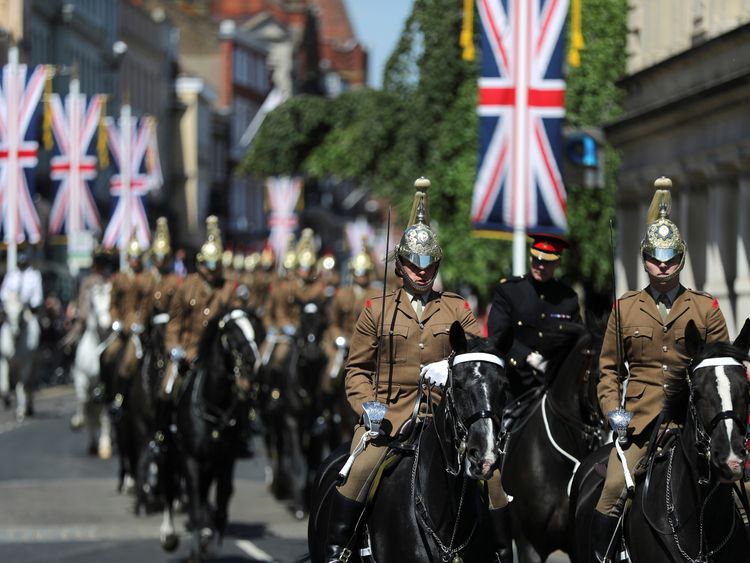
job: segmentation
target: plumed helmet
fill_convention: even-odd
[[[373,271],[374,265],[368,249],[367,241],[367,237],[365,234],[362,238],[362,249],[351,258],[349,265],[350,272],[355,276],[367,276]]]
[[[314,241],[314,231],[309,228],[305,228],[302,232],[296,247],[296,251],[297,267],[310,270],[316,265],[317,259]]]
[[[275,256],[272,248],[270,245],[266,245],[260,254],[260,263],[261,267],[265,270],[269,270],[274,267],[275,261]]]
[[[147,250],[147,248],[143,248],[140,244],[137,235],[134,231],[131,235],[126,251],[128,258],[141,259]]]
[[[237,271],[243,271],[245,268],[245,257],[243,253],[237,252],[234,256],[232,266]]]
[[[288,246],[283,258],[282,265],[284,269],[288,271],[296,268],[297,264],[297,257],[295,247],[295,242],[294,235],[290,234],[288,242]]]
[[[258,252],[254,252],[245,256],[244,261],[244,269],[249,272],[254,272],[261,260],[261,253]]]
[[[221,238],[221,232],[219,228],[218,219],[216,216],[212,215],[206,218],[207,239],[201,247],[197,255],[197,260],[204,265],[210,270],[215,270],[219,268],[221,264],[223,250]]]
[[[172,252],[171,247],[170,234],[168,228],[168,223],[166,217],[158,217],[156,225],[156,229],[152,246],[152,253],[154,257],[160,260],[165,260]]]
[[[223,251],[221,259],[222,265],[225,269],[232,267],[233,263],[233,259],[234,255],[232,251],[228,249]]]
[[[647,259],[652,258],[661,262],[666,262],[680,255],[680,266],[672,277],[676,277],[684,265],[686,245],[680,234],[678,227],[670,218],[672,202],[670,189],[672,185],[671,179],[664,177],[659,177],[654,184],[656,190],[648,211],[646,232],[641,244],[641,251],[644,264]]]
[[[409,223],[396,249],[396,253],[399,258],[410,262],[420,268],[425,268],[441,260],[443,255],[437,235],[430,227],[429,223],[428,200],[427,192],[431,184],[428,179],[421,177],[414,184],[416,191]]]

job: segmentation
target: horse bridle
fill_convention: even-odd
[[[744,420],[733,410],[727,410],[717,413],[706,426],[702,425],[695,404],[693,386],[691,376],[699,369],[710,367],[727,366],[738,366],[744,368],[742,363],[730,357],[712,358],[703,360],[696,365],[691,365],[686,368],[686,376],[689,392],[688,409],[695,423],[695,436],[696,448],[700,455],[706,460],[708,473],[705,477],[699,474],[699,483],[704,484],[710,483],[710,476],[711,466],[710,462],[711,452],[710,448],[711,436],[719,423],[724,420],[732,420],[741,428],[745,428],[745,436],[743,444],[747,444],[750,439],[750,426],[746,416]],[[746,396],[750,391],[750,383],[746,381]],[[744,455],[747,456],[747,450]]]
[[[462,463],[466,452],[469,429],[476,422],[483,419],[489,419],[496,423],[498,445],[503,443],[502,417],[492,410],[482,409],[462,419],[457,415],[453,393],[453,369],[454,365],[467,362],[482,362],[495,364],[504,368],[505,364],[503,360],[494,354],[477,352],[457,354],[453,351],[448,359],[448,379],[445,392],[446,409],[451,420],[451,429],[454,441],[457,445],[456,452],[457,456],[455,470],[450,464],[446,455],[446,471],[455,477],[461,470]],[[504,453],[502,446],[498,446],[500,456]]]

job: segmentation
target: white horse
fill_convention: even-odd
[[[19,422],[23,421],[26,416],[33,413],[34,368],[36,351],[38,347],[41,331],[37,318],[25,305],[16,294],[12,293],[4,300],[3,307],[5,315],[5,320],[0,328],[0,395],[8,400],[11,384],[15,385],[16,399],[16,417]]]
[[[76,430],[86,425],[89,435],[89,453],[96,452],[101,459],[109,459],[112,455],[111,425],[109,416],[104,408],[104,391],[100,379],[100,364],[99,359],[101,345],[112,324],[110,312],[110,296],[111,284],[107,282],[93,284],[88,292],[87,299],[89,305],[85,329],[77,346],[74,362],[71,370],[77,399],[76,411],[71,420],[71,427]]]

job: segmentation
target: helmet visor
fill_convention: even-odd
[[[401,256],[419,269],[424,269],[428,267],[432,264],[437,261],[435,257],[430,255],[419,254],[411,253],[406,253]]]
[[[660,262],[668,262],[679,254],[677,249],[671,248],[656,248],[646,251],[647,256],[655,259]]]
[[[204,264],[207,268],[208,270],[212,271],[216,271],[219,267],[221,263],[220,261],[214,260],[204,260]]]

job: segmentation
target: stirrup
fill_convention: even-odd
[[[339,553],[326,557],[326,563],[347,563],[351,557],[352,553],[351,549],[343,547]],[[334,549],[341,546],[330,546],[329,549]]]

